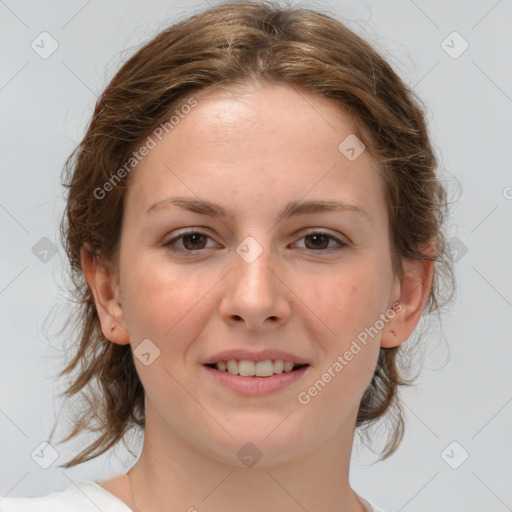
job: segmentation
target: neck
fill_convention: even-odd
[[[223,512],[250,508],[254,504],[267,512],[280,512],[284,510],[335,512],[364,512],[365,508],[349,485],[349,467],[355,420],[344,426],[308,451],[289,459],[264,463],[265,456],[252,467],[243,467],[207,453],[190,444],[169,427],[159,415],[147,407],[144,445],[141,455],[134,467],[128,473],[132,498],[131,508],[136,512],[159,511],[163,512],[180,510],[196,512],[206,509],[210,512]]]

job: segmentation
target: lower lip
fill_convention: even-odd
[[[302,367],[294,371],[286,372],[267,377],[246,377],[232,374],[226,371],[220,371],[210,367],[202,365],[219,383],[243,395],[262,395],[278,391],[298,381],[304,374],[308,370],[309,366]]]

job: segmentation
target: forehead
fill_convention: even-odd
[[[246,149],[253,149],[247,156],[256,156],[261,159],[267,155],[266,148],[280,147],[286,143],[300,144],[303,151],[329,149],[335,145],[340,135],[354,133],[353,121],[334,100],[290,84],[262,83],[257,82],[234,86],[220,86],[200,91],[195,97],[198,103],[191,115],[180,122],[180,130],[175,130],[175,138],[169,137],[169,142],[177,145],[184,139],[201,138],[207,149],[211,147],[244,145]],[[265,147],[257,146],[257,141],[266,143]]]
[[[383,200],[383,184],[378,172],[376,163],[365,150],[355,159],[351,160],[343,153],[344,141],[356,141],[352,119],[332,100],[291,86],[278,84],[254,84],[241,88],[219,88],[202,90],[194,96],[196,106],[180,117],[174,126],[137,166],[126,197],[127,202],[140,213],[170,194],[195,196],[213,199],[229,206],[238,199],[261,209],[281,200],[295,200],[307,194],[318,196],[344,195],[354,201],[363,203],[375,210]]]

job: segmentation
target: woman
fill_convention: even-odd
[[[161,32],[125,63],[100,97],[86,135],[68,162],[68,195],[63,234],[82,310],[76,318],[77,352],[62,374],[76,372],[67,394],[71,397],[86,388],[91,395],[67,440],[94,426],[99,438],[63,467],[71,467],[104,453],[136,425],[144,428],[144,442],[140,457],[128,472],[102,482],[87,481],[41,498],[1,500],[0,510],[148,511],[161,510],[371,511],[380,510],[355,492],[349,484],[349,465],[355,430],[390,414],[395,420],[383,457],[394,452],[404,432],[396,392],[404,383],[397,360],[401,345],[410,338],[423,313],[439,309],[439,279],[451,271],[444,254],[443,218],[446,204],[423,114],[412,93],[382,57],[338,20],[311,10],[278,7],[268,3],[229,2],[207,10]]]

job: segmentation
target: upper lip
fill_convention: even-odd
[[[238,360],[247,360],[256,362],[268,360],[277,360],[290,361],[296,364],[310,364],[305,359],[290,353],[275,349],[270,348],[255,352],[252,352],[245,349],[235,349],[225,350],[207,358],[203,363],[205,365],[218,363],[220,361],[227,361],[231,359]]]

